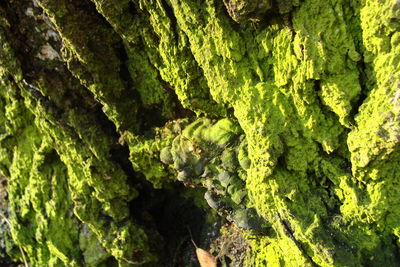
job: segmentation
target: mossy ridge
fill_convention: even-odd
[[[168,1],[121,1],[117,4],[105,1],[92,0],[101,14],[106,18],[125,42],[125,46],[129,60],[128,65],[133,80],[144,104],[161,104],[165,113],[175,113],[171,108],[172,100],[168,98],[171,94],[170,90],[174,90],[179,100],[179,104],[199,115],[204,114],[211,116],[220,116],[226,114],[226,110],[214,102],[210,96],[206,82],[202,74],[188,47],[188,40],[185,34],[176,24],[175,17]]]
[[[17,112],[9,112],[9,116],[21,115],[16,119],[12,118],[12,123],[17,123],[23,118],[29,119],[25,123],[32,126],[37,132],[31,136],[33,141],[35,136],[42,136],[51,142],[50,146],[54,147],[59,155],[62,162],[58,162],[64,171],[64,177],[68,176],[68,190],[63,189],[71,194],[74,206],[74,212],[81,221],[86,222],[102,244],[111,254],[121,262],[132,261],[150,261],[155,259],[149,252],[146,243],[147,236],[143,230],[131,221],[127,221],[129,214],[127,202],[136,196],[137,192],[128,187],[126,181],[127,177],[120,167],[110,157],[110,150],[113,146],[112,137],[99,126],[87,127],[98,120],[81,105],[72,104],[71,101],[77,101],[74,94],[66,94],[71,80],[59,81],[66,77],[56,76],[52,78],[46,77],[47,73],[42,71],[36,78],[38,88],[28,83],[24,80],[16,80],[5,88],[10,92],[16,92],[22,109],[26,110],[25,104],[34,115],[26,116]],[[44,248],[37,247],[43,250],[41,262],[57,262],[57,257],[63,260],[73,258],[67,249],[73,249],[78,241],[67,243],[60,248],[51,243],[46,243]],[[3,80],[7,80],[8,74],[21,73],[17,62],[12,56],[9,51],[9,62],[2,61],[2,67]],[[22,243],[30,253],[37,253],[36,248],[33,244]],[[58,96],[51,86],[59,85],[58,90]],[[17,170],[24,170],[23,162],[20,162]],[[51,258],[49,252],[46,259],[46,248],[53,253]],[[26,134],[18,143],[24,144],[23,138],[29,138]],[[50,93],[48,97],[43,95],[42,92]],[[63,219],[65,215],[58,215],[58,218]],[[78,228],[79,226],[78,220],[74,218]],[[65,212],[60,207],[59,213]],[[20,92],[25,100],[21,100]],[[57,233],[52,233],[58,239]],[[31,167],[26,164],[25,169]],[[37,202],[34,206],[41,206]],[[32,185],[32,191],[36,187]],[[8,52],[3,50],[2,54]],[[13,74],[14,78],[19,76]],[[19,125],[22,129],[24,125]],[[18,201],[13,202],[17,205]]]
[[[79,235],[79,222],[72,212],[73,207],[67,181],[68,177],[65,165],[61,162],[53,149],[54,145],[52,139],[42,133],[33,122],[35,117],[25,106],[24,100],[20,96],[15,85],[11,83],[1,85],[1,95],[7,99],[7,104],[1,107],[6,109],[6,120],[2,121],[6,126],[7,137],[1,141],[2,150],[11,157],[2,159],[2,173],[8,177],[9,185],[7,189],[11,203],[11,219],[13,241],[27,253],[31,263],[36,266],[57,266],[61,264],[77,266],[82,257],[81,252],[75,245]],[[18,252],[10,252],[13,256],[23,260]],[[2,81],[8,79],[3,76]],[[7,70],[2,67],[2,71]]]
[[[79,236],[79,224],[72,211],[73,205],[68,188],[66,167],[55,155],[52,144],[45,137],[39,146],[24,147],[15,149],[15,158],[10,168],[11,176],[9,188],[11,202],[18,203],[18,207],[12,207],[14,213],[11,218],[13,240],[25,250],[30,262],[36,266],[44,265],[55,266],[62,264],[73,266],[78,266],[82,256],[80,248],[75,246]],[[31,138],[33,134],[41,135],[39,131],[34,132],[27,130],[26,134]],[[29,148],[34,152],[31,159],[27,153]],[[27,181],[26,185],[22,180],[22,175]],[[29,138],[23,134],[22,138]],[[23,227],[28,223],[30,227]]]
[[[151,26],[150,30],[143,30],[141,33],[145,47],[149,48],[149,52],[148,57],[160,74],[161,78],[170,84],[175,91],[180,102],[184,107],[193,111],[198,115],[207,115],[211,117],[226,115],[225,107],[217,104],[210,95],[206,79],[194,58],[189,48],[190,44],[188,38],[176,22],[175,16],[169,2],[157,0],[158,1],[138,1],[141,8],[148,13],[149,22]]]
[[[339,142],[353,124],[351,112],[358,99],[361,89],[358,82],[358,72],[357,63],[361,58],[343,16],[348,15],[349,6],[341,1],[332,1],[325,3],[314,1],[303,1],[300,6],[293,11],[293,27],[281,27],[275,24],[257,33],[257,40],[263,40],[265,51],[257,54],[254,58],[265,59],[266,64],[270,66],[253,69],[256,64],[250,64],[248,58],[252,58],[252,51],[245,51],[243,43],[253,44],[244,37],[248,29],[236,30],[226,17],[220,4],[209,0],[201,7],[192,1],[171,1],[178,24],[189,38],[193,55],[202,68],[209,85],[211,93],[216,101],[233,107],[237,118],[246,135],[249,145],[249,154],[252,164],[248,172],[247,186],[258,210],[270,220],[274,220],[274,211],[287,220],[294,229],[300,226],[301,232],[296,230],[295,236],[303,245],[303,255],[313,255],[311,259],[319,264],[343,264],[350,259],[356,264],[362,260],[364,251],[360,248],[359,252],[350,253],[346,247],[339,247],[324,229],[330,227],[323,223],[331,214],[315,183],[307,173],[315,173],[317,181],[326,175],[316,172],[322,159],[339,148]],[[286,202],[285,198],[297,195],[310,195],[307,199]],[[303,210],[312,202],[312,209],[308,211]],[[261,71],[273,69],[273,75]],[[289,166],[289,171],[282,171],[283,166]],[[311,231],[308,236],[299,233],[307,233],[307,227]],[[315,213],[323,218],[314,218]],[[279,161],[285,165],[279,167]],[[336,202],[336,207],[340,206],[340,202]],[[278,224],[276,229],[283,229]],[[383,241],[378,239],[376,245]],[[196,31],[199,27],[204,30]]]
[[[77,265],[81,258],[81,251],[75,247],[79,234],[79,223],[72,213],[73,206],[68,189],[66,168],[54,153],[52,140],[43,135],[32,121],[34,116],[26,109],[22,99],[17,94],[11,84],[5,84],[3,75],[0,93],[7,100],[7,104],[1,107],[7,109],[6,118],[3,122],[7,129],[7,137],[1,141],[2,148],[11,157],[7,160],[2,159],[1,164],[8,170],[1,173],[8,178],[8,185],[7,189],[10,203],[10,210],[11,234],[16,245],[21,246],[27,254],[31,263],[37,266],[45,264],[52,266],[59,266],[60,264]],[[12,255],[21,261],[23,260],[19,251],[11,251]],[[17,116],[20,120],[15,120],[13,116]]]
[[[101,20],[96,14],[96,9],[87,1],[71,2],[61,0],[55,1],[42,0],[38,2],[55,25],[58,32],[61,35],[63,43],[63,57],[73,75],[79,79],[83,85],[87,87],[93,93],[95,97],[103,106],[103,110],[110,120],[114,123],[118,130],[122,132],[126,130],[135,131],[138,127],[136,119],[136,113],[138,104],[134,97],[135,93],[129,82],[121,78],[126,70],[124,65],[118,53],[123,48],[120,38],[105,21]]]
[[[173,92],[159,76],[157,69],[153,66],[149,59],[149,56],[156,57],[156,50],[148,54],[145,49],[141,39],[140,34],[148,31],[148,25],[147,18],[143,12],[139,12],[137,6],[131,0],[127,1],[118,1],[118,3],[106,1],[92,1],[96,6],[96,8],[112,26],[114,30],[118,33],[122,40],[126,56],[125,63],[129,72],[125,74],[130,76],[133,82],[135,90],[139,93],[141,102],[144,106],[153,106],[158,105],[164,118],[173,119],[176,113],[175,109],[177,104],[173,99]]]
[[[73,246],[78,236],[78,226],[76,218],[69,216],[68,212],[73,206],[66,185],[66,176],[65,167],[56,157],[48,162],[48,156],[53,154],[52,143],[48,138],[43,137],[39,130],[32,122],[34,117],[26,107],[13,82],[8,79],[11,72],[14,79],[22,78],[22,74],[18,63],[15,59],[12,48],[6,38],[6,22],[0,29],[0,38],[2,42],[2,48],[0,52],[0,73],[1,77],[0,94],[3,101],[1,109],[4,113],[4,119],[1,124],[4,129],[0,143],[2,148],[1,173],[8,178],[8,185],[7,189],[10,202],[10,210],[11,232],[13,239],[17,246],[21,246],[28,255],[30,263],[39,265],[48,264],[52,266],[63,263],[68,264],[76,264],[80,258],[80,251]],[[12,256],[21,261],[23,260],[22,255],[17,251],[11,251]],[[59,226],[63,227],[63,231],[59,231]],[[53,187],[48,185],[54,181]]]
[[[30,100],[26,103],[30,109],[34,110],[36,114],[46,114],[44,120],[42,115],[36,116],[35,122],[42,131],[50,135],[55,141],[55,146],[60,157],[68,169],[69,183],[72,199],[74,203],[74,212],[81,221],[87,223],[91,229],[97,236],[102,245],[106,248],[108,252],[121,262],[128,261],[150,261],[155,259],[150,254],[146,245],[147,236],[144,231],[129,219],[130,215],[127,203],[137,196],[138,192],[128,186],[127,177],[121,167],[111,159],[109,150],[112,146],[106,146],[106,150],[101,149],[103,142],[109,142],[110,137],[96,126],[89,130],[85,127],[93,121],[91,117],[80,113],[79,120],[73,120],[75,112],[64,114],[66,121],[56,117],[47,110],[46,104],[30,96],[25,96]],[[102,141],[97,143],[97,150],[86,144],[88,137],[91,142],[91,135]],[[92,151],[101,152],[96,155]],[[96,135],[89,134],[92,130]],[[94,146],[94,142],[88,143]],[[140,256],[136,254],[139,250]]]
[[[356,118],[356,125],[349,135],[348,144],[351,155],[352,171],[355,178],[363,184],[363,192],[365,201],[361,204],[361,208],[354,206],[346,206],[346,216],[353,217],[365,223],[375,223],[381,229],[387,232],[393,233],[399,238],[399,204],[397,200],[399,177],[399,140],[400,93],[399,46],[400,36],[399,32],[400,26],[397,20],[400,10],[400,5],[395,1],[385,1],[378,3],[371,1],[364,1],[360,11],[363,42],[365,47],[364,60],[367,67],[370,71],[370,79],[375,81],[368,84],[370,93],[362,105]]]

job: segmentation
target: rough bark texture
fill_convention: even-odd
[[[205,203],[242,231],[252,247],[243,266],[395,266],[399,265],[400,209],[400,5],[399,0],[327,0],[204,0],[2,0],[0,7],[0,181],[7,191],[1,190],[0,256],[3,263],[23,261],[23,254],[33,266],[105,266],[138,264],[161,266],[177,264],[178,243],[185,239],[187,225],[197,232],[216,215]]]

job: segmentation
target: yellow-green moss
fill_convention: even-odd
[[[23,245],[33,262],[51,258],[52,263],[73,261],[80,252],[58,243],[59,238],[38,214],[45,197],[37,192],[51,172],[61,174],[56,178],[68,185],[67,204],[73,207],[77,219],[87,224],[107,251],[122,263],[129,261],[153,261],[145,231],[133,222],[127,203],[140,193],[127,186],[127,174],[110,157],[111,147],[117,146],[116,135],[121,136],[119,142],[128,146],[131,165],[158,189],[175,181],[175,177],[186,183],[195,181],[201,175],[192,169],[188,180],[179,163],[197,163],[207,159],[215,172],[234,171],[238,182],[230,184],[224,179],[201,180],[199,184],[231,198],[233,214],[251,208],[274,229],[270,232],[247,236],[254,246],[248,265],[338,266],[395,265],[398,238],[400,234],[398,202],[400,81],[399,76],[399,4],[395,1],[353,1],[335,0],[271,1],[257,1],[268,5],[254,13],[241,15],[224,1],[161,0],[143,1],[93,1],[37,0],[60,33],[63,44],[63,60],[77,80],[80,90],[90,90],[117,131],[109,135],[93,118],[55,94],[50,83],[39,81],[35,85],[62,110],[61,115],[24,90],[23,74],[4,35],[0,35],[0,74],[4,80],[11,73],[15,82],[3,86],[1,118],[7,120],[2,129],[15,139],[1,138],[1,170],[15,181],[20,177],[32,177],[10,185],[11,196],[21,201],[21,208],[14,216],[34,217],[40,231],[35,238],[37,246],[21,231],[12,231],[17,243]],[[152,110],[159,119],[152,122],[145,110]],[[54,162],[45,162],[48,153],[58,154]],[[95,263],[98,259],[83,251],[83,256]],[[247,192],[246,201],[241,202],[240,190]],[[43,245],[43,233],[49,233],[49,242]],[[240,142],[230,145],[232,135]],[[61,90],[75,87],[70,84]]]
[[[82,222],[86,223],[94,233],[101,244],[106,250],[105,258],[112,256],[122,263],[133,262],[146,262],[156,260],[150,252],[145,231],[131,220],[128,202],[137,197],[138,192],[127,185],[127,176],[119,164],[110,158],[113,142],[112,137],[100,125],[92,124],[97,120],[93,113],[87,112],[88,108],[81,106],[70,108],[71,102],[75,97],[72,92],[69,96],[65,93],[71,80],[64,84],[55,82],[58,94],[54,92],[54,85],[44,78],[46,73],[38,83],[39,89],[18,78],[22,71],[17,59],[11,50],[2,49],[0,53],[5,60],[1,60],[1,96],[6,99],[4,124],[7,131],[7,138],[2,140],[2,146],[11,157],[2,160],[2,168],[7,170],[5,174],[9,180],[8,191],[10,195],[12,234],[14,240],[28,255],[30,261],[36,266],[50,265],[55,266],[62,264],[74,266],[81,264],[82,256],[86,255],[86,248],[79,248],[77,240],[90,237],[80,236],[79,228]],[[74,88],[79,96],[79,82]],[[49,92],[49,96],[44,96],[41,92]],[[9,34],[9,29],[4,29],[5,33]],[[90,253],[97,253],[92,248]]]
[[[399,54],[400,48],[398,43],[399,37],[398,32],[400,25],[394,18],[398,18],[400,6],[396,1],[385,1],[381,3],[366,1],[360,11],[361,26],[363,30],[363,43],[365,47],[365,52],[364,56],[366,63],[372,71],[371,78],[375,80],[369,89],[370,93],[362,105],[356,119],[356,125],[349,135],[348,146],[351,153],[352,172],[355,178],[364,184],[362,192],[364,200],[360,206],[346,207],[346,217],[354,217],[365,223],[376,223],[379,229],[392,233],[399,237],[399,204],[397,200],[399,177],[399,144],[400,86]]]

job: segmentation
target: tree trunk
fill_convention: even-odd
[[[400,205],[400,1],[249,0],[3,0],[0,5],[0,178],[8,193],[1,189],[0,263],[28,261],[34,266],[105,266],[137,264],[160,266],[185,264],[179,243],[188,242],[187,225],[197,234],[207,223],[207,218],[215,214],[205,203],[248,239],[251,246],[243,266],[395,266],[399,264]]]

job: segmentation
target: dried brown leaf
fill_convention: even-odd
[[[217,267],[217,262],[214,256],[209,252],[200,248],[196,248],[196,254],[201,267]]]

